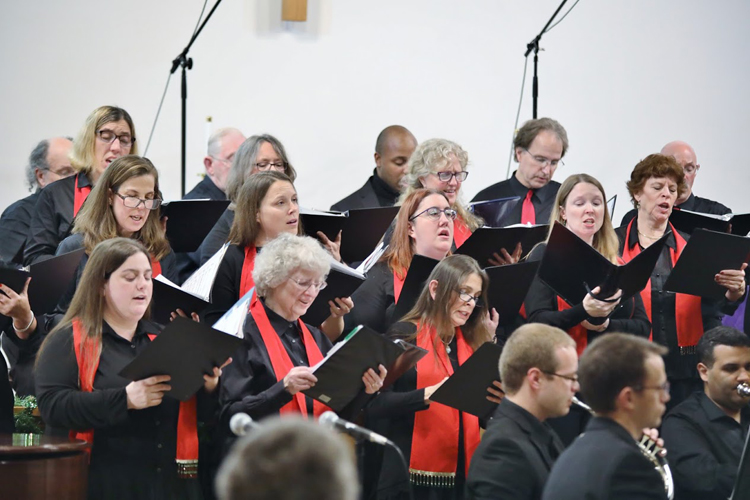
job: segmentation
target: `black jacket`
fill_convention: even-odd
[[[36,202],[39,196],[40,191],[37,191],[29,196],[15,202],[11,205],[7,207],[0,218],[0,259],[6,262],[10,262],[21,263],[23,259],[23,253],[29,232],[30,223]]]
[[[392,206],[395,204],[399,196],[398,192],[394,190],[378,177],[375,170],[373,174],[361,188],[333,205],[330,210],[337,211],[346,211],[352,209],[370,208]]]
[[[210,177],[204,175],[204,178],[190,191],[182,198],[185,199],[199,199],[222,200],[226,200],[226,194],[214,184]]]

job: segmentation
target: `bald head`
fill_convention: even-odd
[[[393,125],[384,129],[377,137],[374,157],[378,177],[396,191],[401,191],[401,181],[406,171],[408,161],[417,146],[417,141],[411,132],[403,126]]]
[[[680,196],[676,202],[678,205],[686,201],[692,192],[692,188],[695,178],[700,167],[697,161],[696,155],[692,147],[688,144],[682,141],[672,141],[664,146],[661,151],[661,154],[674,157],[684,170],[684,176],[688,189]]]

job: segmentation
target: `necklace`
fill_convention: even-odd
[[[454,334],[448,342],[446,343],[442,338],[440,339],[444,346],[447,354],[450,354],[452,351],[450,344],[453,340],[455,337],[455,332]]]
[[[657,240],[663,236],[663,234],[658,236],[652,236],[645,234],[639,230],[638,229],[638,233],[639,235],[652,240]]]

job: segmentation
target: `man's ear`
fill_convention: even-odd
[[[207,175],[212,176],[214,172],[213,165],[213,160],[210,156],[206,156],[203,161],[204,165]]]
[[[709,367],[702,363],[698,363],[697,367],[700,377],[703,382],[708,382],[708,375]]]
[[[378,154],[380,153],[375,152],[374,154],[374,158],[376,165],[376,167],[381,167],[381,156]]]

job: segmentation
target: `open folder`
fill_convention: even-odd
[[[387,387],[417,363],[428,351],[401,340],[391,340],[367,327],[360,325],[349,334],[346,339],[336,344],[323,360],[312,368],[318,380],[315,386],[303,392],[307,395],[324,403],[335,411],[342,411],[364,388],[362,377],[367,370],[371,368],[378,372],[378,365],[382,364],[388,371],[383,387]]]
[[[495,380],[499,380],[499,360],[502,348],[494,343],[487,342],[478,348],[466,362],[431,395],[430,400],[482,418],[487,418],[491,416],[498,404],[486,399],[489,394],[487,390]]]
[[[160,217],[168,217],[166,235],[174,253],[195,252],[229,205],[229,200],[223,200],[193,199],[195,200],[178,200],[162,203]]]
[[[419,255],[414,255],[403,284],[402,290],[394,309],[391,319],[393,324],[403,317],[413,308],[422,292],[431,273],[440,261]]]
[[[700,229],[696,229],[689,240],[664,286],[664,290],[710,298],[719,299],[726,294],[727,289],[719,285],[714,281],[714,277],[719,271],[729,269],[739,269],[743,263],[747,262],[750,252],[750,238],[746,237]]]
[[[570,305],[576,305],[582,302],[588,292],[599,286],[601,290],[597,297],[604,298],[612,296],[618,289],[622,289],[622,301],[627,300],[645,288],[668,236],[664,236],[643,251],[629,262],[623,265],[614,264],[585,242],[562,225],[556,222],[544,253],[538,272],[539,278],[543,281]]]
[[[697,229],[701,228],[719,232],[730,233],[741,236],[746,236],[750,230],[750,214],[730,214],[722,215],[708,214],[686,210],[674,207],[669,219],[676,229],[691,234]]]
[[[318,295],[313,302],[306,313],[302,316],[302,320],[309,324],[317,326],[321,324],[330,314],[330,307],[328,303],[338,297],[349,297],[365,282],[365,276],[356,270],[348,267],[331,259],[331,269],[326,279],[327,287],[319,291]]]
[[[490,309],[494,308],[499,312],[499,325],[508,325],[515,321],[533,280],[536,275],[540,262],[534,261],[532,262],[522,262],[516,264],[484,268],[489,278],[488,300]]]
[[[181,288],[162,275],[153,278],[153,292],[151,314],[152,319],[158,323],[165,324],[169,322],[171,317],[171,313],[176,311],[179,307],[187,316],[194,312],[200,314],[209,304],[209,302],[198,296]]]
[[[482,266],[488,266],[493,253],[501,254],[501,249],[505,249],[509,254],[513,254],[519,242],[522,247],[522,256],[527,255],[535,245],[545,240],[550,226],[546,225],[527,226],[523,224],[500,228],[489,228],[485,227],[479,228],[454,252],[472,257]]]
[[[333,241],[342,230],[342,239],[340,251],[341,257],[344,261],[350,263],[363,261],[374,249],[392,222],[398,212],[399,206],[359,209],[353,209],[346,212],[323,212],[303,209],[300,213],[303,228],[306,234],[317,239],[317,232],[320,231]]]
[[[187,400],[201,388],[204,382],[203,375],[212,373],[214,367],[220,366],[242,345],[243,339],[214,329],[204,324],[181,317],[177,317],[153,340],[149,346],[130,363],[122,369],[119,375],[125,378],[136,381],[157,375],[170,375],[171,379],[168,383],[172,389],[164,394],[182,401]]]
[[[516,214],[515,220],[520,220],[520,204],[521,197],[507,197],[491,200],[474,202],[470,204],[470,210],[476,215],[482,218],[487,226],[495,228],[504,227],[508,225],[510,220],[514,219],[513,215]]]

